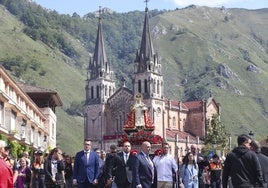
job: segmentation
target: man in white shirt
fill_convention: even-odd
[[[162,148],[162,154],[154,157],[153,161],[155,165],[157,172],[157,187],[160,188],[172,188],[173,186],[173,179],[174,171],[176,174],[178,170],[178,166],[173,156],[172,156],[168,154],[169,148],[169,144],[167,143],[163,143]]]

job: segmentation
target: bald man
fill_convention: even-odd
[[[133,174],[132,183],[132,187],[135,188],[157,188],[157,174],[156,169],[152,161],[149,156],[149,154],[151,150],[151,144],[148,142],[146,141],[142,143],[140,153],[134,156],[133,161],[132,176]]]

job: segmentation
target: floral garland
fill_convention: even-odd
[[[140,145],[145,141],[147,141],[151,143],[152,144],[162,144],[163,142],[163,138],[161,136],[153,134],[152,133],[151,131],[139,130],[141,131],[135,132],[129,135],[125,134],[118,140],[118,145],[121,146],[122,146],[124,142],[128,141],[133,145]]]

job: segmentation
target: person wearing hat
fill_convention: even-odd
[[[44,161],[43,152],[39,150],[38,150],[34,152],[34,161],[31,165],[32,174],[31,175],[31,187],[34,188],[45,188],[45,180],[44,165]]]
[[[222,164],[218,155],[216,154],[215,153],[212,157],[212,160],[209,165],[210,176],[211,188],[221,188],[221,178],[222,168]]]

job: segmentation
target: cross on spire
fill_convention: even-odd
[[[101,19],[102,9],[101,5],[100,7],[99,5],[99,19]]]
[[[149,0],[144,0],[144,1],[146,4],[146,9],[149,1]]]

